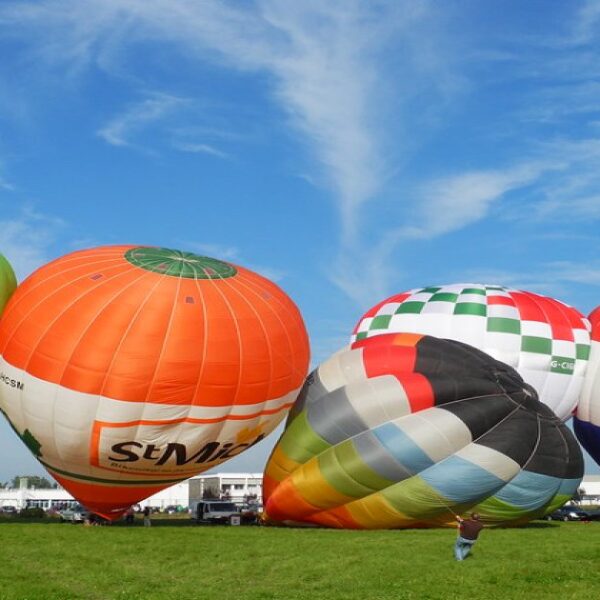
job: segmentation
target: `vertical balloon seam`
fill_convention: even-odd
[[[90,329],[95,323],[97,319],[113,301],[124,293],[128,289],[138,283],[144,276],[144,274],[138,278],[127,283],[125,288],[120,289],[109,298],[100,306],[95,315],[90,321],[82,330],[78,340],[76,341],[70,354],[65,363],[63,372],[59,379],[59,385],[61,385],[66,371],[74,355],[79,348],[81,342]],[[100,285],[113,281],[117,277],[130,275],[128,272],[122,272],[113,277],[105,279]],[[75,301],[76,302],[85,298],[85,296],[96,292],[98,287],[89,290]],[[105,383],[102,384],[100,395],[104,387]],[[121,341],[117,346],[117,351],[121,344]],[[109,365],[107,372],[111,369]],[[110,365],[112,366],[114,358]],[[115,352],[115,357],[118,352]],[[72,308],[72,304],[69,308]]]
[[[172,294],[171,304],[169,318],[166,328],[161,336],[161,341],[160,350],[157,356],[151,380],[146,389],[146,394],[143,400],[144,405],[150,400],[164,353],[171,333],[179,295],[181,288],[181,277],[175,277],[176,283],[173,290],[169,289]],[[160,284],[173,278],[173,276],[166,273],[158,274],[159,284],[153,288],[153,294]]]
[[[545,320],[545,322],[549,324],[551,331],[551,339],[555,338],[553,326],[543,302],[539,300],[537,296],[533,294],[530,294],[531,300],[537,307],[542,314]],[[540,395],[548,388],[549,378],[546,378],[543,386],[541,391],[540,389]],[[558,410],[561,404],[561,400],[554,409],[558,414]],[[549,358],[551,359],[552,354]]]
[[[222,282],[227,281],[219,276],[217,279],[208,279],[208,284],[212,286],[218,293],[229,312],[231,319],[234,324],[237,338],[238,362],[239,362],[238,369],[237,383],[234,398],[231,404],[233,406],[237,405],[235,401],[239,393],[239,387],[241,379],[242,348],[242,341],[238,323],[235,318],[235,314],[227,297],[223,290],[221,290],[219,285],[217,285],[217,280]],[[215,438],[218,438],[221,434],[227,422],[226,418],[217,424]],[[225,284],[231,285],[230,281]],[[200,283],[198,281],[198,287],[200,287]]]
[[[175,277],[176,283],[172,298],[169,319],[167,326],[162,336],[161,348],[155,363],[152,379],[146,389],[146,395],[143,401],[142,418],[143,419],[145,410],[152,393],[156,380],[159,369],[161,365],[161,360],[164,355],[165,349],[168,342],[172,327],[181,288],[182,279],[180,275],[179,277]],[[140,436],[140,429],[143,424],[141,419],[135,427],[135,433],[132,439],[144,439],[144,436]],[[174,431],[171,425],[170,434],[175,433],[175,441],[178,442],[182,429],[181,424]],[[158,277],[160,283],[171,280],[173,276],[165,272]],[[158,287],[158,283],[153,289],[153,294]],[[188,408],[188,416],[191,409]]]
[[[239,285],[249,291],[254,297],[260,301],[266,312],[272,315],[279,324],[281,331],[287,342],[288,354],[276,356],[272,347],[272,340],[268,338],[266,339],[270,357],[278,359],[285,363],[292,371],[294,380],[299,376],[303,381],[306,375],[305,368],[302,369],[297,365],[294,350],[294,345],[291,339],[289,328],[292,327],[295,329],[299,326],[305,326],[291,308],[293,306],[283,302],[274,294],[269,294],[277,306],[277,310],[254,288],[255,282],[246,278],[243,273],[239,279]],[[256,314],[262,329],[266,331],[264,322],[258,312],[246,298],[240,294]],[[285,313],[289,320],[286,322],[283,315],[279,313]],[[269,367],[271,374],[273,370],[272,363]],[[270,389],[273,385],[272,380],[269,385]],[[269,388],[269,397],[272,393]]]
[[[266,395],[267,400],[273,400],[274,393],[273,388],[274,360],[284,360],[288,366],[290,366],[294,374],[296,370],[295,364],[291,364],[287,357],[279,356],[275,356],[271,338],[267,334],[267,329],[261,315],[239,288],[240,287],[250,293],[264,304],[265,308],[273,314],[279,324],[281,330],[286,338],[290,355],[294,355],[292,345],[290,341],[288,329],[286,323],[282,321],[278,314],[252,286],[250,282],[246,282],[242,272],[238,280],[238,286],[234,287],[232,282],[226,282],[231,289],[232,293],[237,294],[255,316],[258,322],[265,341],[269,358],[269,372],[268,385]],[[263,424],[269,420],[263,416],[259,416],[257,425],[260,429],[262,434]],[[282,420],[278,417],[272,421],[277,420],[277,424]],[[269,433],[275,428],[273,426],[268,433]],[[253,424],[257,422],[256,418],[252,423]]]
[[[567,452],[567,454],[571,459],[571,449],[564,434],[563,428],[559,427],[557,429],[560,436],[563,441],[563,443]],[[562,476],[566,477],[567,471],[567,467],[569,463],[568,460],[565,464],[565,469]],[[575,447],[581,452],[576,439],[574,439],[575,443]],[[583,456],[581,453],[581,461],[583,461]]]
[[[110,379],[110,376],[123,346],[136,321],[141,314],[154,293],[162,281],[158,278],[157,281],[149,288],[144,297],[140,302],[128,324],[123,331],[120,340],[118,341],[109,364],[108,365],[103,376],[102,383],[99,389],[99,395],[106,397],[106,387]],[[131,287],[144,279],[151,281],[154,277],[152,272],[147,271],[140,273],[139,277],[131,282]],[[123,275],[133,273],[130,271],[125,271]],[[114,298],[118,297],[119,293],[113,297]],[[104,307],[108,306],[108,302]]]
[[[233,283],[229,283],[232,293],[237,294],[255,316],[258,322],[264,337],[269,357],[269,371],[268,386],[266,394],[267,399],[271,400],[273,393],[273,370],[274,358],[284,359],[287,364],[290,364],[286,357],[276,357],[272,345],[272,340],[266,334],[266,327],[261,315],[239,288],[245,289],[261,300],[267,308],[271,309],[261,296],[250,285],[245,282],[244,275],[240,274],[238,281],[238,286],[234,288]],[[291,345],[289,342],[289,336],[284,322],[277,318],[282,330],[286,337],[291,354],[293,354]],[[278,317],[274,311],[273,314]],[[292,370],[295,370],[292,364]],[[263,420],[260,418],[259,423]]]
[[[243,366],[242,366],[244,354],[243,341],[238,321],[235,317],[235,312],[232,307],[230,299],[223,289],[221,289],[221,285],[217,284],[218,280],[223,286],[228,287],[233,291],[235,290],[234,283],[220,277],[209,280],[209,285],[212,285],[222,299],[224,304],[229,312],[236,333],[237,339],[238,366],[237,373],[237,381],[233,399],[231,404],[236,407],[239,394],[242,377]],[[219,432],[220,434],[225,422],[222,422]]]
[[[561,480],[557,483],[557,487],[555,492],[548,502],[546,506],[551,505],[553,500],[554,500],[560,491],[561,485],[563,480],[567,478],[568,471],[568,467],[571,457],[571,452],[563,431],[561,427],[556,427],[557,432],[562,440],[566,456],[568,460],[564,462]],[[546,512],[545,509],[542,514]]]
[[[212,332],[210,325],[210,321],[208,317],[208,309],[200,281],[196,278],[194,282],[197,289],[199,301],[202,309],[203,323],[204,326],[202,344],[202,352],[197,379],[192,397],[193,399],[197,398],[203,377],[205,366],[207,362],[208,346],[208,340],[209,336]],[[188,415],[191,413],[193,402],[193,400],[188,410]]]
[[[19,298],[19,302],[27,297],[27,295],[33,293],[39,286],[44,285],[47,281],[51,281],[52,277],[49,277],[41,280],[34,285],[23,294]],[[54,273],[53,277],[60,278],[66,273],[68,273],[68,269],[61,269],[61,271]],[[65,286],[62,286],[56,289],[56,291],[61,291],[59,290],[69,284],[65,284]],[[12,309],[16,308],[16,304],[10,307]],[[118,263],[117,259],[110,262]],[[54,261],[48,264],[52,265]],[[79,252],[85,252],[84,250]]]
[[[47,297],[43,298],[27,312],[13,328],[11,336],[1,341],[0,348],[0,353],[11,342],[13,337],[21,326],[39,306],[41,304],[49,298]],[[9,317],[13,309],[15,311],[19,303],[27,297],[27,295],[33,293],[37,287],[41,286],[52,279],[52,277],[42,279],[33,287],[25,292],[22,297],[20,296],[17,301],[12,303],[7,313],[3,314],[3,317]],[[53,295],[57,294],[70,284],[70,282],[53,289]],[[56,277],[63,276],[64,270],[57,274]],[[80,278],[82,280],[86,279],[87,275]],[[26,284],[26,281],[22,283]]]
[[[569,447],[563,434],[562,428],[555,425],[556,430],[562,441],[567,459],[563,464],[563,467],[560,480],[556,484],[555,492],[550,496],[548,498],[544,505],[536,511],[541,515],[545,514],[550,506],[551,507],[559,492],[563,482],[566,478],[568,465],[570,460],[570,454]]]
[[[3,340],[5,347],[10,342],[21,326],[25,322],[31,317],[31,315],[42,303],[47,301],[50,297],[59,293],[70,285],[72,284],[72,281],[53,290],[52,296],[45,296],[26,313],[14,327],[11,336],[5,340]],[[55,322],[69,308],[92,290],[86,290],[72,300],[71,304],[63,307],[64,310],[55,317]],[[35,287],[27,291],[23,298],[19,298],[20,301],[37,288],[49,282],[53,277],[42,279]],[[87,279],[90,276],[86,273],[78,278],[78,281],[82,281]],[[37,348],[37,346],[32,349],[32,354],[34,354]],[[62,276],[65,271],[61,271],[57,276]],[[28,368],[30,358],[26,363],[25,368]]]
[[[294,392],[298,393],[305,379],[310,355],[310,348],[307,337],[303,336],[302,349],[306,351],[306,356],[301,364],[296,352],[297,344],[294,340],[298,333],[306,331],[302,316],[293,302],[283,302],[279,294],[271,294],[272,303],[267,301],[259,292],[251,287],[255,285],[251,280],[246,281],[246,277],[240,277],[240,284],[250,289],[256,298],[260,299],[267,312],[273,316],[275,320],[279,322],[282,334],[285,338],[287,346],[287,354],[275,356],[271,350],[271,355],[282,361],[291,369],[290,384],[294,385]],[[275,284],[266,280],[278,293],[282,293],[281,289]],[[273,342],[268,339],[269,348]],[[277,304],[277,309],[272,305]]]
[[[518,465],[520,466],[519,473],[514,477],[517,477],[520,473],[524,472],[529,464],[535,456],[541,442],[541,433],[542,425],[540,419],[540,415],[536,413],[537,432],[536,441],[532,450],[529,456],[525,461],[523,465]]]
[[[576,309],[559,301],[559,310],[561,310],[570,324],[572,323],[571,315],[574,315],[579,322],[581,328],[570,325],[574,331],[575,351],[576,358],[574,363],[584,362],[583,373],[579,387],[579,391],[578,398],[580,398],[586,371],[589,361],[591,349],[591,325],[588,319]],[[577,330],[584,330],[587,334],[587,344],[580,344],[576,334]],[[572,379],[569,383],[569,388],[575,383]],[[571,412],[575,412],[577,407],[577,402]]]
[[[281,356],[280,359],[285,361],[288,366],[290,366],[295,376],[305,377],[306,373],[301,373],[295,357],[294,346],[284,319],[279,313],[257,290],[252,287],[255,283],[241,274],[239,281],[239,285],[244,287],[252,292],[256,298],[260,300],[265,307],[280,324],[283,333],[287,341],[288,351],[288,357]],[[271,294],[271,297],[278,306],[279,310],[287,316],[290,325],[305,327],[301,319],[299,314],[292,304],[281,302],[277,295]],[[273,282],[266,282],[279,289]],[[269,347],[272,341],[268,340]]]

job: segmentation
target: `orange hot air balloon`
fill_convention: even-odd
[[[0,387],[0,407],[18,435],[56,480],[93,511],[115,520],[131,505],[162,489],[222,463],[263,439],[285,417],[307,373],[309,354],[308,339],[300,313],[289,297],[271,281],[242,267],[189,253],[155,247],[113,246],[79,251],[55,260],[32,274],[16,291],[0,322],[0,371],[5,384]]]

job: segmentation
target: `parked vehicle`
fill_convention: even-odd
[[[590,515],[585,511],[572,507],[564,506],[545,516],[544,518],[549,521],[553,520],[568,521],[586,521],[590,520]]]
[[[77,504],[73,506],[62,510],[58,512],[61,522],[82,523],[87,523],[95,525],[102,525],[111,523],[107,519],[88,510],[87,508],[80,504]]]
[[[241,517],[242,523],[247,524],[258,524],[262,515],[263,509],[262,505],[255,503],[244,503],[239,509]]]
[[[202,501],[198,502],[194,519],[199,523],[230,523],[233,517],[241,517],[240,510],[235,503],[227,501]]]
[[[6,515],[15,515],[19,512],[17,508],[13,506],[2,506],[4,507],[0,507],[0,513]]]
[[[77,504],[73,506],[62,510],[58,512],[61,522],[82,523],[89,519],[91,512],[81,504]]]

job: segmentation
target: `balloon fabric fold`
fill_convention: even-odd
[[[515,525],[543,515],[563,504],[577,489],[583,475],[583,456],[572,433],[512,368],[463,343],[415,334],[386,334],[356,341],[352,346],[333,355],[310,374],[288,418],[286,428],[271,455],[264,475],[264,501],[267,520],[277,524],[298,524],[360,529],[449,526],[454,523],[454,515],[476,510],[488,524]]]

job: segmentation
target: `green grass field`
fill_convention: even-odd
[[[459,564],[452,557],[453,530],[374,531],[340,531],[317,529],[286,529],[263,527],[194,526],[186,519],[154,519],[152,527],[115,525],[102,528],[52,522],[24,523],[14,519],[0,522],[0,598],[4,599],[114,598],[231,600],[236,599],[451,599],[455,598],[508,599],[591,599],[600,597],[600,523],[533,523],[522,529],[484,530],[471,558]]]

